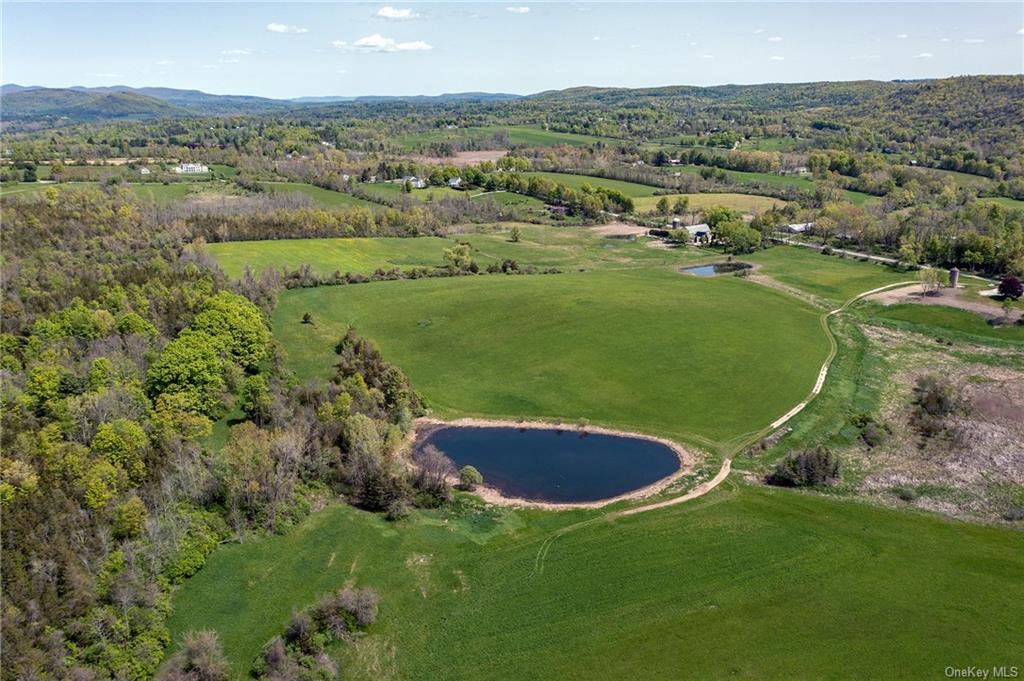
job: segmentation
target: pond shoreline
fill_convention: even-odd
[[[542,421],[515,421],[467,417],[448,421],[431,417],[422,417],[415,420],[408,439],[408,445],[411,452],[420,442],[438,429],[446,427],[473,428],[505,428],[547,430],[559,430],[581,434],[596,434],[641,439],[657,443],[669,448],[677,457],[680,465],[672,474],[643,487],[613,497],[585,502],[551,502],[508,496],[485,482],[471,492],[490,504],[523,508],[536,508],[547,510],[597,509],[622,501],[643,499],[655,495],[694,470],[696,458],[691,452],[672,440],[642,433],[613,429],[592,425],[585,426],[558,424]],[[457,476],[452,476],[452,482],[458,483]]]

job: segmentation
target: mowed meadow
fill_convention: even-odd
[[[451,507],[417,511],[398,523],[342,504],[330,504],[285,534],[222,547],[175,596],[171,623],[174,647],[193,629],[217,631],[237,679],[244,679],[263,646],[285,628],[293,612],[341,585],[373,586],[382,596],[378,622],[338,652],[343,679],[499,679],[513,674],[522,679],[729,679],[928,678],[961,659],[1002,659],[1024,635],[1016,605],[1024,596],[1024,539],[1012,530],[956,523],[923,513],[895,511],[837,498],[754,486],[735,475],[704,498],[623,518],[606,511],[548,511],[487,506],[462,493]],[[562,268],[561,274],[461,276],[288,290],[280,294],[272,330],[298,380],[323,380],[332,374],[335,341],[352,324],[406,372],[438,416],[555,419],[573,428],[579,420],[674,438],[710,454],[697,470],[709,477],[718,462],[807,395],[830,348],[820,317],[863,291],[909,278],[889,267],[783,246],[742,257],[797,295],[765,286],[754,277],[695,277],[679,272],[681,266],[722,258],[703,250],[651,248],[648,242],[605,238],[596,230],[520,225],[520,242],[511,242],[508,230],[411,239],[326,239],[210,244],[211,252],[234,277],[245,267],[311,266],[322,272],[442,264],[444,249],[464,241],[480,264],[507,258]],[[844,399],[851,370],[842,354],[822,396],[794,422],[798,430]]]
[[[340,504],[313,515],[290,533],[221,547],[176,596],[170,624],[176,646],[190,629],[217,630],[236,679],[243,679],[265,642],[282,632],[295,609],[344,584],[375,587],[381,594],[380,619],[342,653],[342,678],[355,680],[426,679],[664,679],[940,679],[945,667],[981,660],[1010,665],[1024,635],[1018,604],[1024,600],[1024,541],[1017,531],[951,522],[937,517],[787,491],[757,488],[733,479],[708,496],[682,505],[615,519],[582,512],[563,513],[485,508],[465,502],[456,510],[420,512],[399,524]]]
[[[630,269],[529,276],[488,275],[292,290],[282,294],[274,314],[273,333],[287,350],[287,363],[302,380],[327,378],[331,372],[334,344],[350,325],[378,343],[385,355],[404,369],[440,417],[474,416],[579,420],[693,441],[720,443],[765,427],[806,396],[829,349],[815,309],[783,293],[734,277],[703,279],[660,268]],[[305,312],[313,314],[314,324],[302,324]]]

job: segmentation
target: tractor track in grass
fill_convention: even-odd
[[[560,528],[552,533],[542,542],[535,559],[533,575],[543,575],[545,561],[554,542],[559,538],[570,532],[595,523],[600,520],[611,520],[681,504],[704,496],[721,485],[729,476],[733,459],[737,453],[766,434],[775,430],[800,413],[821,391],[827,378],[828,371],[838,352],[838,343],[829,326],[829,319],[863,298],[892,288],[906,286],[914,281],[903,281],[875,288],[861,293],[851,298],[838,307],[821,315],[820,320],[821,326],[830,344],[830,351],[821,368],[814,386],[806,398],[787,412],[768,427],[757,432],[736,445],[727,453],[719,470],[714,477],[698,485],[691,490],[679,496],[626,509],[589,519]]]

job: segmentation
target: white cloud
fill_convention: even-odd
[[[205,64],[201,66],[201,68],[206,69],[218,69],[219,67],[218,65],[214,64]]]
[[[695,41],[692,41],[688,44],[691,46],[696,46],[699,44]]]
[[[348,49],[372,52],[390,52],[425,51],[433,49],[431,45],[424,41],[419,40],[415,41],[399,42],[392,38],[385,37],[377,33],[357,39]],[[333,41],[336,47],[346,48],[344,41]]]
[[[530,8],[527,6],[510,6],[506,7],[506,11],[516,14],[525,14],[530,12]]]
[[[932,58],[934,55],[931,53],[926,52],[922,52],[917,55],[915,55],[914,59],[925,59]]]
[[[773,36],[766,39],[770,42],[782,42],[783,38],[780,36]]]
[[[597,35],[593,36],[593,40],[595,41],[599,41],[602,39],[601,36],[595,36]]]
[[[233,59],[220,59],[219,62],[223,64],[236,64],[240,63],[240,59],[231,58]]]
[[[156,62],[156,64],[162,66],[173,65],[175,62],[172,60],[163,59],[165,60],[160,60]]]
[[[229,55],[248,55],[252,54],[252,49],[228,49],[226,50],[221,50],[220,54],[228,56]]]
[[[348,46],[348,42],[341,40],[334,40],[336,41],[332,41],[332,45],[335,47],[340,49]]]
[[[946,43],[950,42],[952,40],[951,39],[947,37],[942,37],[944,38],[940,38],[939,42]]]
[[[278,23],[270,23],[266,25],[266,30],[274,33],[293,34],[303,34],[308,32],[308,29],[293,25],[289,25]]]
[[[966,38],[965,40],[964,38],[964,43],[973,44],[980,44],[985,42],[985,40],[980,38]]]
[[[377,11],[376,16],[387,19],[396,20],[406,20],[418,18],[420,15],[409,8],[400,9],[390,6],[384,6]]]
[[[765,29],[761,28],[759,28],[753,31],[753,33],[756,35],[761,34],[765,32]]]
[[[349,70],[347,69],[339,69],[335,72],[338,74],[344,75],[349,73]]]
[[[1021,35],[1024,36],[1024,27],[1021,27],[1017,32],[1016,31],[1017,35]]]
[[[906,39],[909,37],[908,34],[904,33],[896,35],[896,38],[901,39]]]
[[[710,54],[704,54],[699,57],[702,59],[707,59],[709,60],[714,58],[714,56]]]
[[[775,61],[784,61],[786,57],[782,56],[775,55],[770,57],[770,60]]]
[[[89,76],[99,78],[122,78],[124,75],[117,73],[88,73]]]

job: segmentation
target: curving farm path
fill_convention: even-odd
[[[838,351],[838,344],[828,324],[829,317],[843,311],[855,302],[863,298],[892,288],[906,286],[915,282],[905,281],[891,284],[860,293],[846,301],[841,306],[823,314],[820,319],[821,325],[830,343],[830,351],[821,368],[814,386],[806,398],[771,424],[768,430],[774,431],[802,411],[822,390],[830,367]],[[635,507],[614,513],[612,517],[626,516],[679,504],[702,496],[713,490],[727,478],[731,470],[731,465],[734,455],[727,455],[717,474],[711,479],[699,485],[685,494],[665,500]],[[746,445],[760,437],[764,431],[762,431],[736,448],[736,452],[742,450]]]

